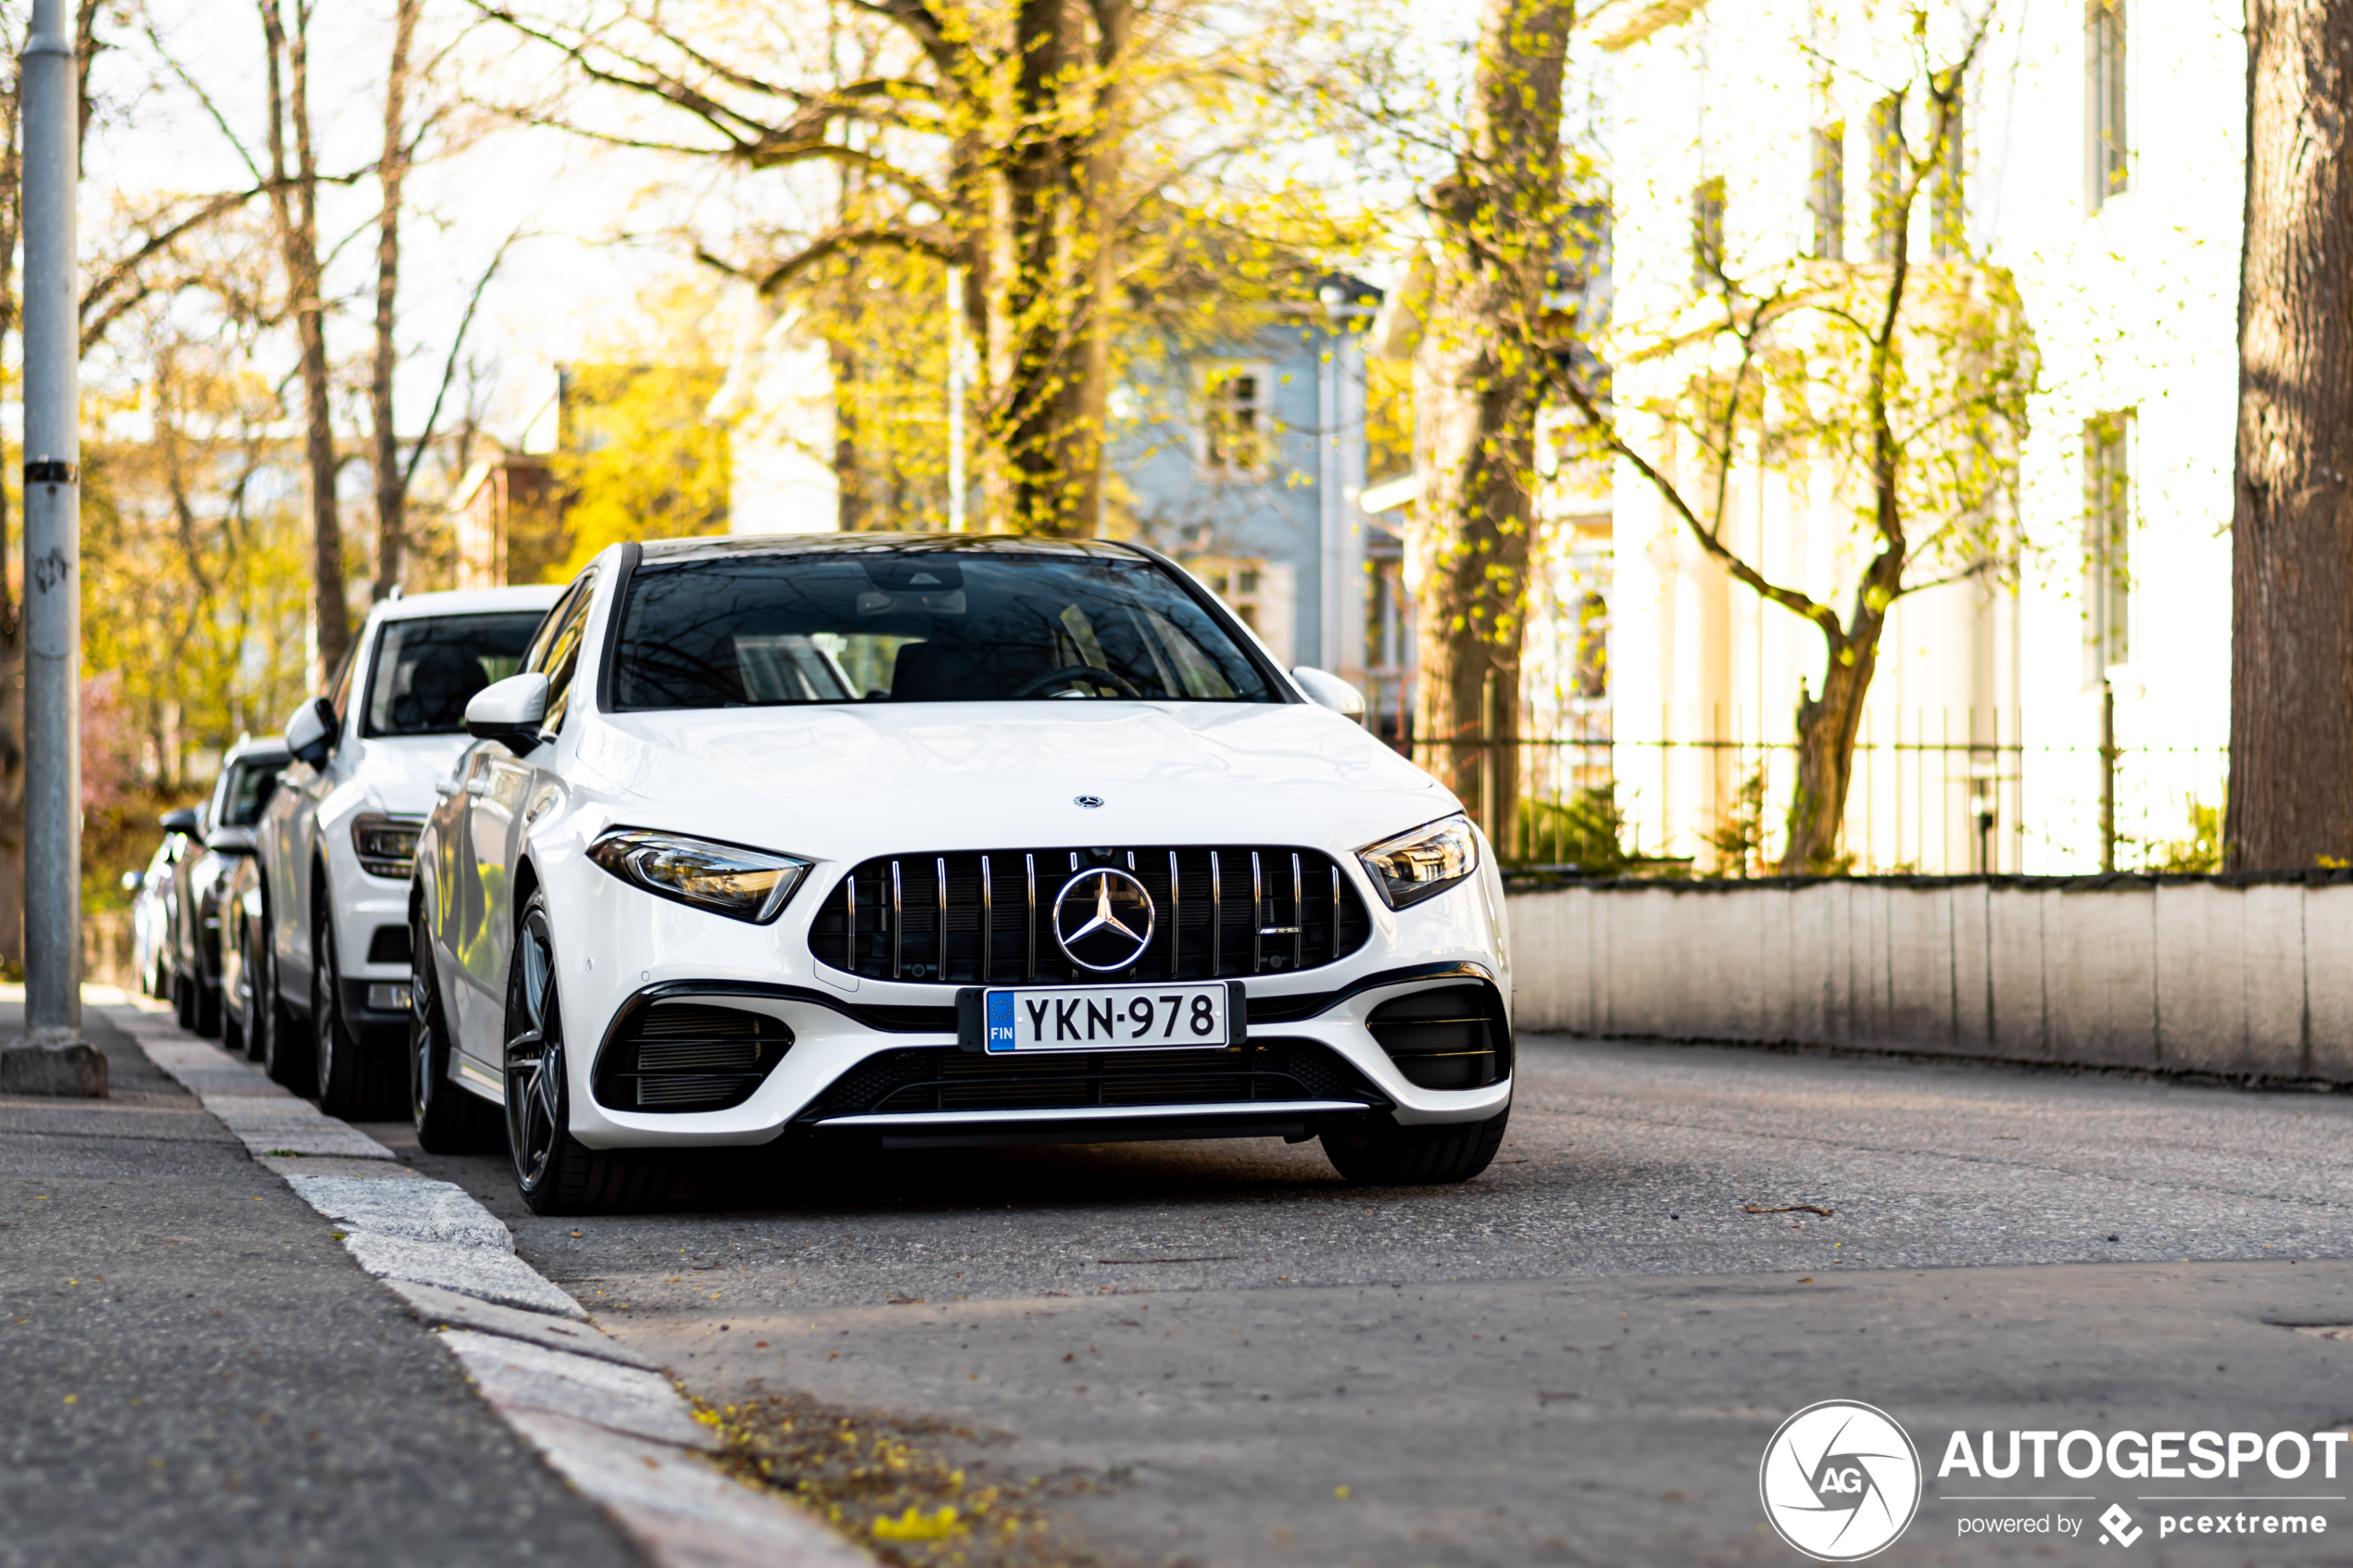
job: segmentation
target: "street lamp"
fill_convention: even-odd
[[[0,1092],[101,1098],[107,1093],[107,1059],[81,1037],[80,967],[79,570],[78,381],[79,314],[76,260],[78,157],[77,62],[65,0],[35,0],[21,67],[24,408],[25,847],[23,915],[27,985],[24,1037],[0,1052]]]

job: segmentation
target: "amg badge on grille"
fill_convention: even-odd
[[[1134,875],[1114,868],[1098,867],[1077,874],[1066,884],[1052,906],[1052,929],[1058,944],[1073,963],[1090,972],[1108,972],[1128,968],[1140,959],[1148,947],[1156,922],[1156,907],[1143,884]]]

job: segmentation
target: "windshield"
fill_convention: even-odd
[[[544,616],[537,611],[396,620],[384,624],[372,671],[363,734],[369,737],[462,734],[465,706],[484,686],[515,673]]]
[[[1079,555],[908,551],[856,556],[753,557],[641,565],[632,578],[617,654],[613,697],[623,710],[873,701],[991,701],[1100,697],[1180,701],[1278,701],[1246,653],[1175,580],[1151,561]]]
[[[283,759],[266,763],[251,762],[233,766],[223,785],[216,814],[216,826],[250,827],[256,824],[275,786]]]

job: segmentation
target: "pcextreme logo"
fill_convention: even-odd
[[[1827,1400],[1806,1407],[1787,1419],[1768,1440],[1760,1467],[1760,1493],[1767,1518],[1780,1537],[1795,1550],[1819,1562],[1846,1562],[1869,1558],[1900,1538],[1917,1513],[1922,1495],[1923,1468],[1915,1446],[1900,1424],[1877,1408],[1851,1400]]]

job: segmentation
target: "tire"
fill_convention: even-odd
[[[1325,1154],[1345,1181],[1361,1185],[1412,1185],[1460,1184],[1482,1173],[1493,1160],[1504,1135],[1509,1116],[1508,1109],[1485,1122],[1423,1126],[1335,1129],[1320,1135]]]
[[[422,921],[415,922],[412,942],[414,960],[408,1060],[410,1109],[421,1148],[434,1154],[468,1154],[496,1149],[503,1143],[503,1124],[495,1108],[453,1082],[448,1073],[449,1053],[454,1044],[441,1002]]]
[[[238,1028],[247,1060],[258,1061],[263,1060],[266,1028],[261,1011],[264,995],[261,986],[262,971],[256,937],[260,928],[258,922],[247,922],[239,935],[244,956],[240,970],[243,993]]]
[[[311,1092],[315,1062],[307,1030],[283,1001],[275,968],[274,945],[265,918],[255,942],[259,966],[253,971],[257,994],[251,1014],[258,1048],[269,1076],[298,1096]]]
[[[249,1055],[244,1022],[235,1010],[228,1007],[224,997],[221,1008],[220,1043],[225,1051],[234,1057],[244,1058]]]
[[[527,1206],[537,1215],[572,1215],[645,1207],[665,1197],[670,1178],[666,1168],[641,1156],[587,1148],[570,1135],[567,1059],[545,896],[536,890],[527,901],[518,926],[509,983],[505,1033],[505,1112],[509,1147],[518,1189]]]
[[[220,989],[198,977],[188,982],[194,997],[195,1032],[202,1038],[220,1038],[222,1034],[222,1010]]]
[[[174,1010],[175,1021],[180,1028],[193,1033],[197,1030],[198,1017],[195,997],[196,982],[182,976],[175,969],[170,972],[170,995]]]
[[[318,915],[313,945],[311,1028],[315,1057],[314,1081],[319,1107],[324,1114],[346,1120],[369,1120],[396,1113],[404,1095],[395,1077],[402,1064],[385,1053],[370,1050],[352,1032],[344,1019],[340,976],[332,916],[322,909]]]

